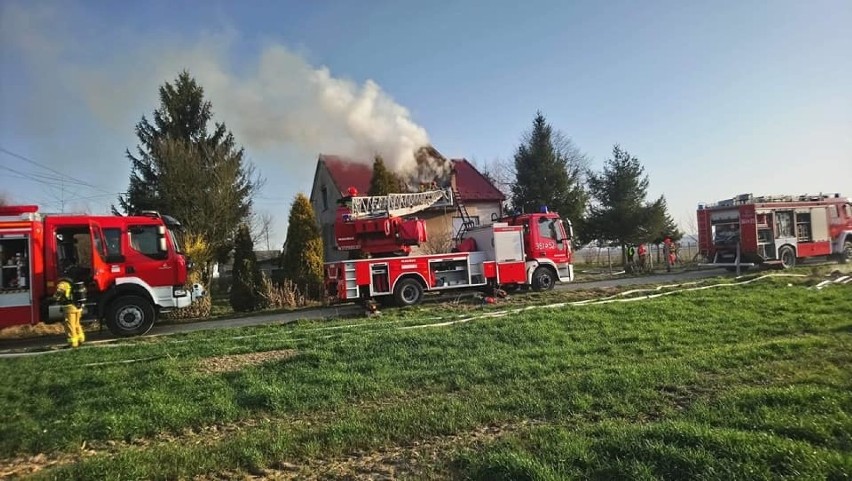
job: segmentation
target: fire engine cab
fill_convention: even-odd
[[[529,286],[536,290],[550,290],[558,282],[569,282],[574,279],[571,242],[573,235],[571,224],[552,212],[529,213],[492,219],[491,225],[477,227],[467,221],[455,238],[456,247],[451,252],[425,255],[411,255],[411,248],[427,241],[427,234],[424,221],[415,217],[405,217],[434,205],[456,205],[464,220],[466,212],[457,194],[448,189],[406,194],[371,197],[346,197],[338,210],[335,228],[336,248],[354,253],[349,260],[326,263],[324,272],[326,289],[333,302],[380,300],[393,300],[398,306],[410,306],[420,302],[425,292],[472,288]]]
[[[0,328],[16,325],[58,322],[63,318],[60,308],[52,299],[58,280],[65,279],[85,283],[88,293],[83,319],[103,319],[112,333],[119,336],[142,335],[151,328],[159,312],[189,306],[200,289],[186,289],[187,260],[181,252],[175,233],[181,226],[174,218],[153,213],[133,216],[103,216],[56,214],[41,215],[36,205],[0,206]]]
[[[839,195],[762,196],[756,197],[751,194],[744,194],[709,205],[699,205],[697,215],[699,234],[699,248],[713,263],[726,266],[741,264],[754,265],[772,261],[779,262],[786,268],[795,266],[798,259],[820,256],[835,256],[844,262],[852,260],[852,203]]]

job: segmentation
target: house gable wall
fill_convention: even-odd
[[[328,169],[323,161],[318,161],[310,200],[320,231],[323,243],[324,257],[326,261],[344,260],[347,256],[346,252],[340,252],[335,249],[334,224],[338,202],[342,197],[332,178]]]

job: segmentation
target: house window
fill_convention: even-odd
[[[321,192],[323,210],[327,210],[328,208],[328,192],[326,187],[322,185]]]

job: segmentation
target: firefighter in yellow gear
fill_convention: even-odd
[[[59,303],[64,314],[64,326],[68,341],[71,347],[76,348],[85,341],[85,336],[80,321],[84,299],[81,298],[80,292],[85,290],[81,282],[76,292],[71,281],[65,279],[58,281],[54,299]]]

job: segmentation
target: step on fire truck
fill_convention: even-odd
[[[739,265],[746,267],[769,262],[778,262],[786,268],[795,266],[798,259],[820,256],[834,256],[845,262],[852,260],[852,203],[838,194],[829,195],[773,196],[756,197],[751,194],[745,194],[708,205],[699,205],[697,212],[699,235],[699,248],[713,264],[728,267]]]
[[[127,336],[144,334],[152,327],[159,312],[189,306],[194,298],[201,294],[200,285],[188,290],[184,284],[187,278],[187,260],[181,253],[175,233],[181,225],[171,217],[152,213],[135,216],[103,216],[56,214],[41,215],[36,205],[0,206],[0,328],[16,325],[57,322],[64,318],[59,305],[52,299],[58,280],[65,279],[85,283],[88,292],[83,319],[102,319],[114,335]]]
[[[571,242],[573,235],[570,222],[564,222],[558,214],[546,211],[492,219],[492,225],[474,226],[457,192],[447,189],[415,193],[368,197],[351,196],[344,198],[338,210],[335,225],[336,249],[351,252],[350,260],[325,263],[325,285],[332,302],[361,301],[394,301],[399,307],[418,304],[426,292],[471,288],[494,289],[501,287],[529,286],[538,291],[552,289],[556,282],[568,282],[574,279]],[[454,252],[425,255],[411,255],[411,248],[427,241],[425,220],[410,215],[429,208],[443,205],[457,208],[463,221],[462,227],[456,235]]]

